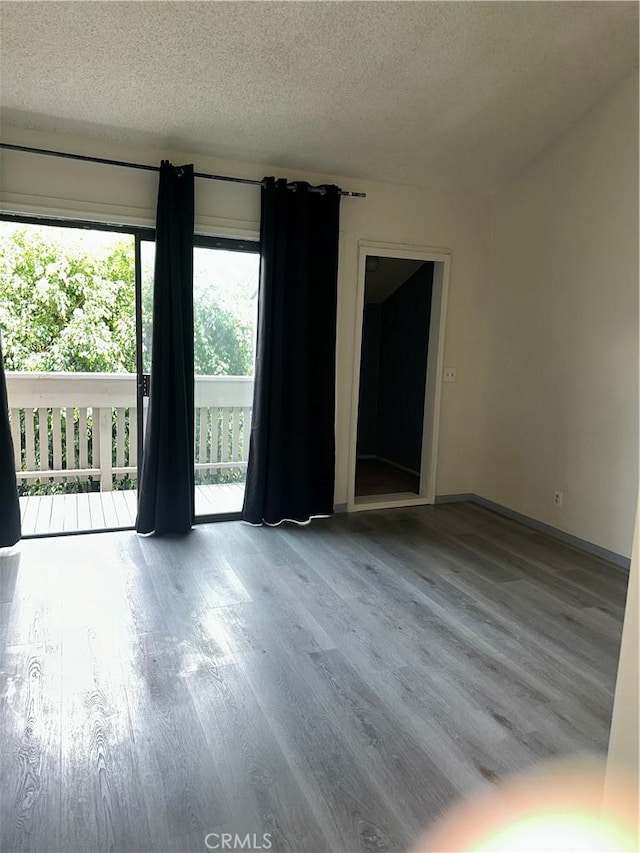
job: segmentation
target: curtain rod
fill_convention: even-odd
[[[0,142],[0,149],[29,153],[101,164],[141,170],[159,172],[159,167],[151,165],[116,160],[37,148]],[[208,173],[194,172],[194,177],[218,181],[257,186],[263,186],[263,182],[259,180],[218,175]],[[365,198],[367,193],[340,190],[340,196],[359,198]],[[318,188],[310,187],[310,192],[323,192]]]

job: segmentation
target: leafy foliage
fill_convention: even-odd
[[[0,326],[2,330],[5,367],[7,371],[136,372],[134,240],[128,238],[115,242],[107,252],[90,254],[80,245],[72,245],[50,235],[41,227],[0,231]],[[210,291],[205,295],[196,295],[194,309],[194,341],[196,373],[200,375],[250,375],[253,367],[253,342],[251,329],[212,299]],[[143,333],[145,349],[150,349],[152,293],[152,281],[148,278],[143,284]]]
[[[135,331],[133,247],[119,242],[107,257],[91,257],[80,250],[70,250],[25,229],[11,232],[0,240],[0,325],[3,331],[5,370],[50,371],[127,372],[135,371]]]
[[[5,369],[9,371],[68,372],[136,372],[134,239],[127,236],[108,235],[98,250],[88,249],[76,230],[32,225],[17,228],[0,222],[0,319]],[[215,283],[204,280],[204,287],[194,293],[194,354],[196,375],[250,375],[253,371],[253,337],[251,327],[215,299]],[[20,485],[20,494],[48,494],[99,489],[99,483],[69,477],[64,482],[28,481]],[[150,366],[152,322],[153,274],[147,269],[142,281],[143,359],[146,371]],[[231,469],[200,475],[210,482],[232,481],[243,475]],[[134,488],[133,478],[128,475],[116,479],[115,488]],[[63,451],[66,455],[66,431],[62,429]],[[34,435],[39,436],[38,411]],[[21,412],[21,429],[24,433],[24,416]],[[87,428],[92,430],[90,413]],[[38,459],[40,451],[38,443],[35,452]]]
[[[253,372],[253,339],[250,327],[239,323],[231,312],[223,308],[214,302],[199,300],[196,296],[194,307],[194,352],[195,374],[200,375],[230,375],[234,376],[249,375]]]

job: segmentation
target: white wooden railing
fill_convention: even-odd
[[[39,480],[58,482],[78,479],[99,481],[102,492],[112,490],[115,482],[128,476],[135,480],[137,473],[137,419],[136,376],[131,374],[53,373],[7,372],[6,376],[16,471],[19,482]],[[196,376],[195,382],[195,471],[245,470],[248,453],[253,387],[253,377]]]

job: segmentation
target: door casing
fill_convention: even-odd
[[[353,368],[347,508],[349,512],[365,510],[435,503],[438,443],[442,378],[444,366],[444,344],[451,252],[447,249],[368,241],[362,240],[359,244],[359,257],[354,338],[354,364]],[[419,494],[404,493],[356,498],[355,487],[359,393],[366,267],[366,259],[368,255],[391,258],[433,261],[434,269],[425,390]]]

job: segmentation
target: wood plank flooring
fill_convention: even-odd
[[[402,469],[379,459],[358,459],[356,463],[355,482],[355,497],[378,495],[387,495],[401,493],[410,493],[419,494],[420,479],[418,475]]]
[[[119,528],[128,528],[134,526],[137,513],[137,491],[132,490],[20,497],[22,532],[24,537],[65,532],[92,531]],[[197,485],[195,495],[195,508],[196,516],[241,512],[244,494],[244,483],[214,485]]]
[[[255,528],[236,522],[198,526],[187,538],[141,538],[129,532],[24,541],[0,560],[0,851],[52,851],[203,851],[206,833],[271,834],[273,851],[406,851],[424,827],[459,797],[551,756],[606,750],[627,577],[624,572],[475,506],[456,504],[335,516],[304,527]]]

